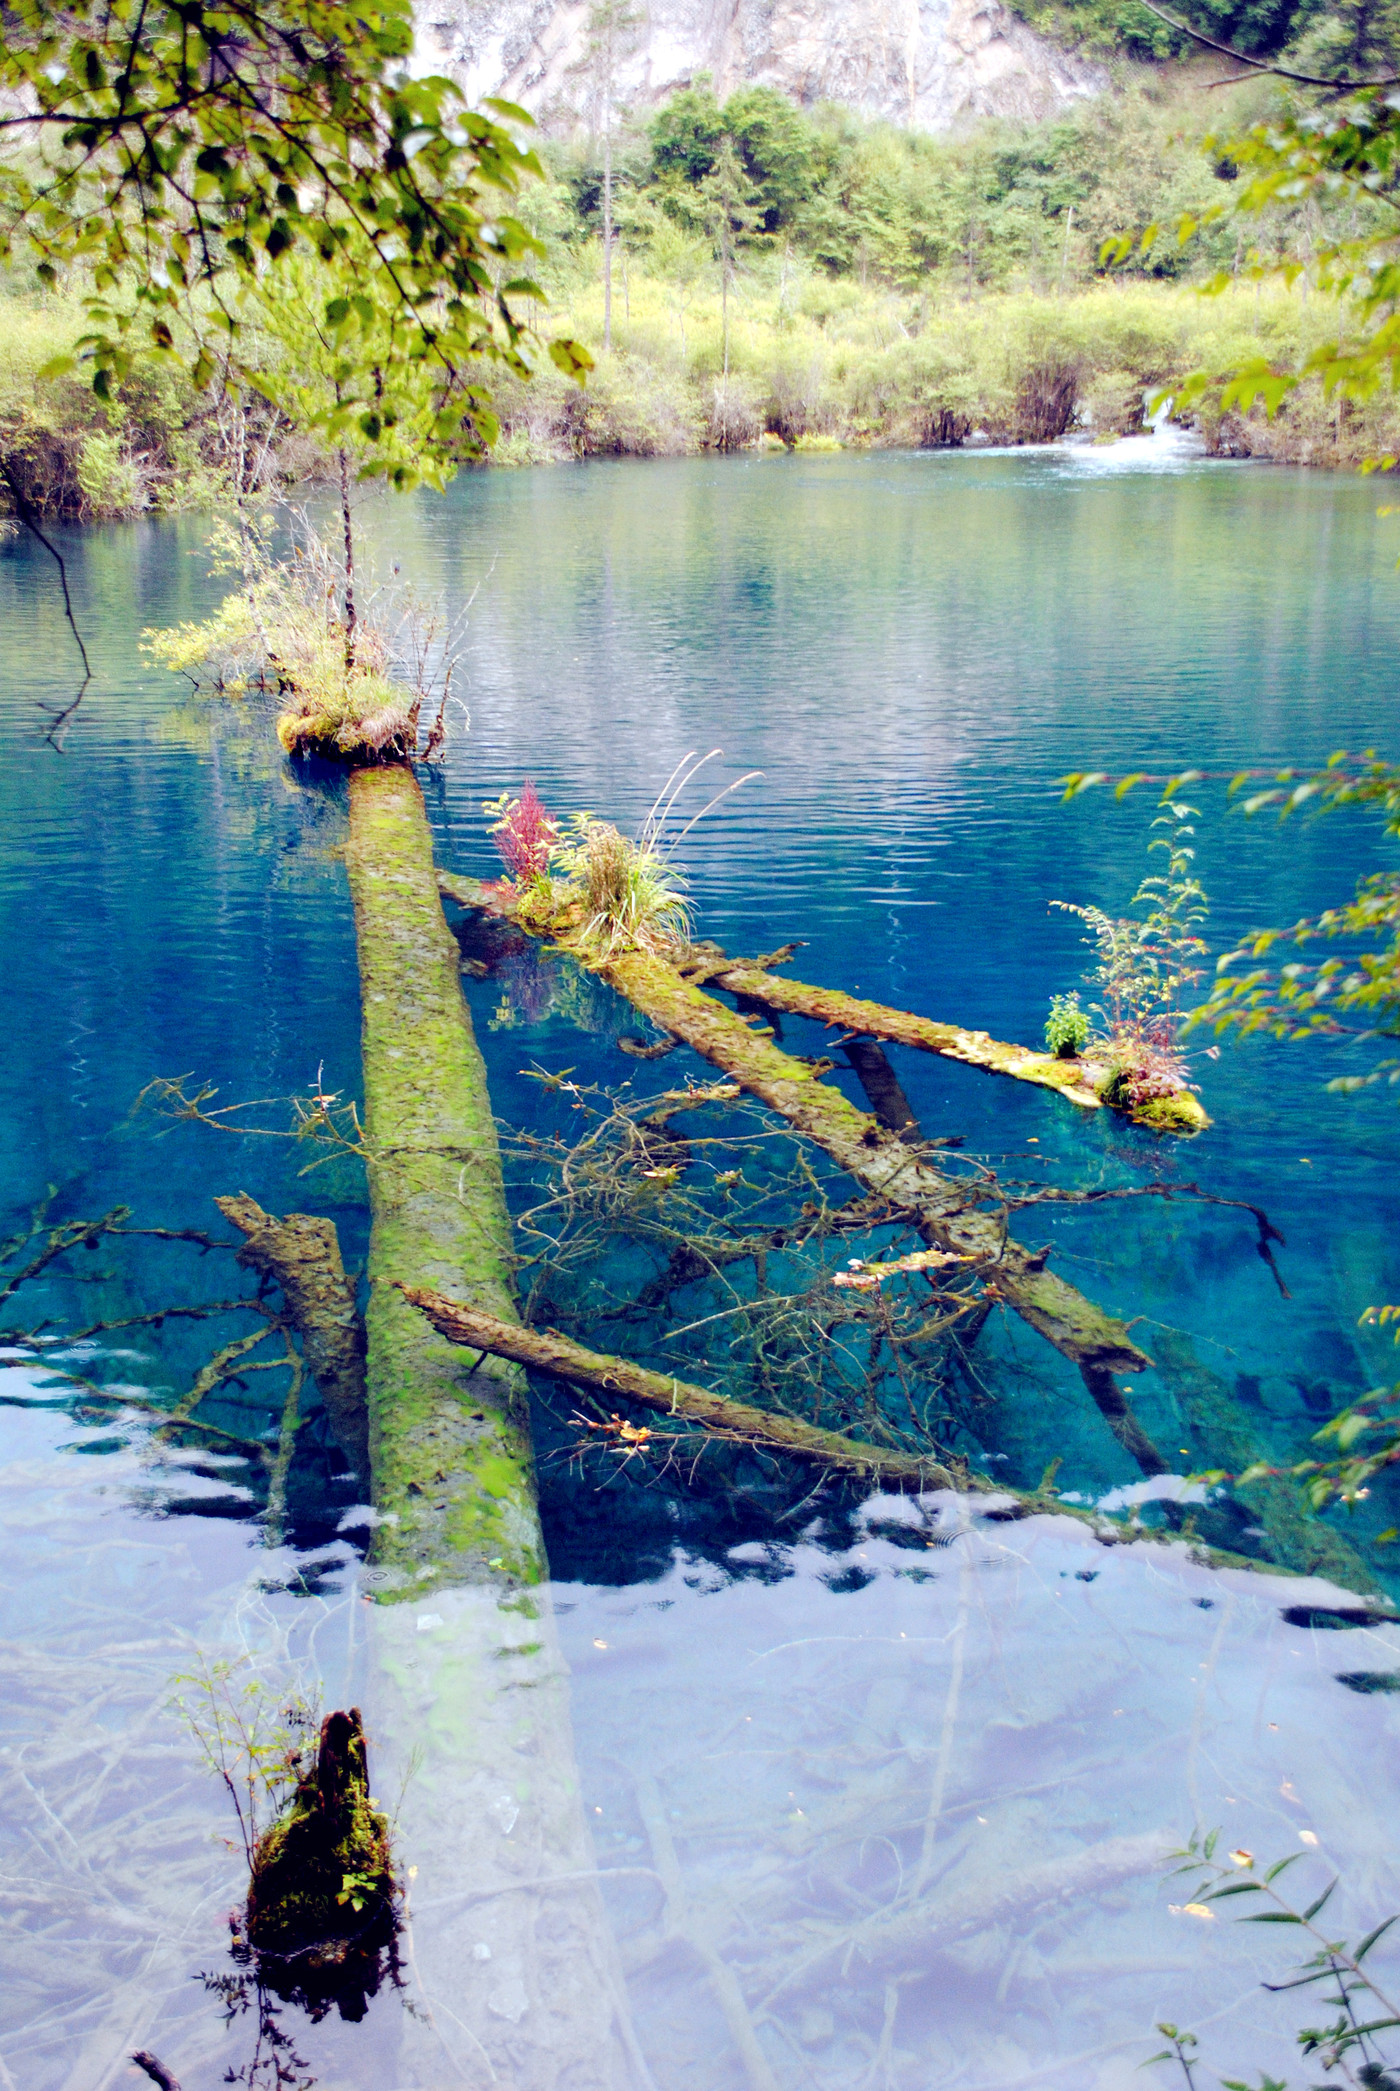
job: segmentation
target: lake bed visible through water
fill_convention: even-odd
[[[1291,1966],[1290,1932],[1197,1913],[1159,1858],[1200,1828],[1337,1889],[1337,1932],[1356,1938],[1400,1905],[1394,1850],[1400,1626],[1347,1622],[1354,1592],[1200,1560],[1162,1539],[1107,1548],[1065,1516],[999,1522],[977,1498],[768,1499],[572,1462],[540,1415],[552,1602],[631,2082],[670,2091],[1129,2090],[1164,2018],[1197,2032],[1212,2075],[1287,2074],[1309,2002],[1263,1990]],[[547,805],[638,825],[685,751],[719,747],[712,789],[757,770],[684,840],[697,931],[742,954],[800,939],[799,976],[1028,1043],[1090,960],[1058,899],[1124,910],[1146,871],[1154,793],[1059,800],[1065,772],[1320,762],[1338,747],[1392,749],[1400,579],[1371,481],[1206,461],[1148,442],[1014,454],[754,457],[472,475],[445,496],[366,503],[374,561],[471,610],[446,762],[424,784],[440,864],[494,874],[485,803],[532,775]],[[21,1348],[0,1363],[0,1565],[7,1686],[0,1718],[0,2087],[92,2091],[138,2082],[126,2056],[151,2048],[190,2091],[225,2077],[365,2090],[491,2082],[467,2025],[478,2008],[525,2034],[525,2012],[474,1871],[512,1863],[509,1794],[435,1827],[413,1784],[413,1735],[374,1726],[387,1667],[360,1577],[370,1520],[325,1428],[302,1432],[279,1517],[236,1444],[277,1432],[254,1377],[212,1406],[229,1451],[157,1443],[137,1403],[173,1399],[212,1346],[203,1323],[103,1333],[41,1365]],[[212,1106],[359,1090],[359,1010],[340,783],[284,765],[259,706],[195,697],[138,653],[142,630],[206,614],[226,584],[207,579],[197,518],[63,535],[95,681],[56,753],[36,712],[74,687],[52,565],[21,537],[0,546],[4,1052],[0,1233],[131,1207],[130,1227],[221,1232],[211,1199],[232,1190],[336,1219],[348,1264],[363,1266],[368,1226],[357,1164],[132,1108],[161,1077],[218,1090]],[[954,1063],[890,1049],[922,1127],[1024,1184],[1202,1189],[1265,1210],[1282,1236],[1275,1282],[1249,1211],[1176,1197],[1026,1212],[1017,1227],[1157,1358],[1132,1400],[1183,1476],[1222,1461],[1210,1417],[1245,1418],[1263,1457],[1301,1457],[1321,1419],[1395,1371],[1388,1334],[1357,1327],[1364,1307],[1396,1297],[1393,1103],[1326,1093],[1353,1048],[1252,1042],[1193,1062],[1212,1130],[1183,1145]],[[403,1793],[403,1863],[416,1865],[408,1950],[357,2023],[285,2005],[263,2026],[230,1958],[227,1917],[245,1882],[229,1807],[169,1702],[201,1658],[246,1658],[274,1691],[365,1703],[379,1799]],[[617,1048],[637,1020],[611,997],[504,975],[464,980],[502,1123],[541,1136],[568,1118],[553,1080],[650,1090],[705,1071],[684,1049],[650,1069]],[[989,1324],[976,1456],[987,1477],[1033,1489],[1048,1465],[1080,1504],[1145,1492],[1075,1375],[1020,1326]],[[1201,784],[1196,838],[1213,950],[1338,899],[1390,858],[1376,824],[1243,820]],[[196,1241],[106,1234],[7,1301],[3,1327],[70,1330],[226,1296],[231,1268]],[[1379,1534],[1400,1518],[1388,1483],[1343,1531],[1375,1589],[1398,1593]],[[425,1662],[451,1627],[427,1604],[412,1623]],[[593,2085],[597,2058],[562,2056],[551,2084]],[[830,1037],[788,1022],[787,1049],[816,1055]]]

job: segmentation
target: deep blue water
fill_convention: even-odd
[[[1307,472],[1201,463],[1164,443],[986,456],[773,457],[491,474],[462,479],[446,497],[369,501],[364,524],[381,566],[460,607],[475,589],[445,767],[424,781],[441,862],[489,874],[486,801],[530,775],[555,810],[587,809],[634,828],[686,750],[718,747],[713,786],[761,772],[695,827],[683,848],[699,932],[742,954],[800,938],[800,976],[1035,1043],[1049,999],[1088,961],[1054,899],[1123,908],[1146,869],[1153,794],[1089,794],[1064,808],[1056,780],[1067,771],[1318,762],[1338,747],[1393,747],[1400,579],[1372,484]],[[96,677],[59,753],[44,741],[37,707],[73,685],[51,565],[23,537],[0,545],[0,1205],[8,1232],[53,1187],[52,1218],[133,1207],[132,1226],[209,1228],[215,1193],[246,1188],[272,1208],[326,1211],[339,1223],[348,1262],[363,1258],[362,1186],[352,1162],[164,1118],[138,1095],[158,1077],[212,1086],[211,1108],[359,1087],[354,927],[336,849],[344,833],[335,777],[296,778],[256,707],[195,697],[141,658],[139,634],[200,613],[223,592],[206,577],[196,519],[68,533],[64,545]],[[908,1052],[893,1057],[924,1128],[1023,1178],[1078,1186],[1192,1182],[1267,1209],[1283,1235],[1284,1298],[1257,1254],[1247,1214],[1182,1201],[1027,1215],[1020,1228],[1140,1339],[1165,1330],[1256,1422],[1260,1450],[1296,1455],[1321,1416],[1390,1371],[1390,1345],[1356,1328],[1367,1304],[1400,1297],[1394,1202],[1395,1106],[1382,1090],[1354,1101],[1326,1094],[1353,1048],[1227,1044],[1196,1076],[1215,1124],[1189,1146]],[[645,1735],[639,1703],[615,1697],[589,1652],[600,1608],[676,1601],[674,1639],[656,1625],[658,1663],[683,1653],[680,1620],[722,1583],[747,1633],[784,1640],[783,1606],[803,1597],[803,1632],[855,1605],[882,1646],[915,1598],[896,1557],[867,1585],[839,1569],[860,1535],[764,1554],[773,1535],[712,1503],[689,1510],[672,1485],[619,1507],[556,1471],[546,1490],[555,1576],[583,1595],[576,1646],[580,1747],[603,1791],[624,1737]],[[1,1408],[14,1634],[43,1655],[66,1631],[26,1587],[22,1535],[56,1489],[57,1519],[162,1518],[204,1596],[237,1582],[257,1492],[239,1466],[143,1454],[139,1425],[67,1421],[71,1393],[14,1376],[20,1408]],[[1228,815],[1220,786],[1192,786],[1212,946],[1315,910],[1392,860],[1364,818],[1293,824]],[[1058,1456],[1061,1484],[1090,1499],[1136,1479],[1060,1362],[1019,1328],[991,1329],[986,1350],[1001,1394],[982,1435],[992,1471],[1031,1482]],[[554,1121],[528,1068],[610,1084],[641,1078],[615,1046],[636,1025],[595,1002],[513,1008],[500,979],[466,982],[502,1120],[528,1129]],[[226,1295],[194,1243],[102,1240],[5,1308],[5,1326],[61,1329]],[[970,2061],[965,2030],[921,2005],[923,2031],[886,2076],[832,2032],[773,2049],[780,2082],[1050,2082],[1025,2074],[1050,2035],[1014,2026]],[[336,1533],[355,1490],[319,1429],[305,1433],[291,1483],[291,1526],[261,1579],[270,1604],[280,1589],[333,1589],[359,1529]],[[210,1350],[206,1324],[169,1324],[90,1348],[83,1368],[103,1383],[168,1396]],[[1210,1432],[1183,1409],[1179,1372],[1144,1376],[1133,1391],[1146,1425],[1182,1468],[1212,1463]],[[1318,1729],[1349,1722],[1357,1751],[1381,1747],[1391,1702],[1344,1691],[1320,1657]],[[28,2033],[8,2063],[16,2082],[98,2086],[69,2043]],[[656,1702],[658,1746],[698,1720],[715,1680],[679,1673]],[[1105,1648],[1145,1632],[1165,1569],[1122,1582]],[[658,2080],[718,2091],[736,2079],[705,2033]],[[209,1412],[237,1436],[276,1420],[255,1379]],[[1352,1823],[1335,1762],[1319,1763],[1313,1811]],[[76,1559],[65,1598],[80,1613],[106,1574]],[[1180,1982],[1224,2012],[1227,1998],[1185,1957]],[[1290,1766],[1220,1779],[1271,1796]],[[1383,1489],[1354,1528],[1360,1537],[1396,1520]],[[1149,2035],[1152,2009],[1176,2015],[1171,1993],[1121,2010]],[[797,1022],[786,1030],[796,1051],[820,1051],[823,1034]],[[352,2049],[325,2081],[370,2082]],[[745,1582],[745,1545],[780,1571]],[[1103,1934],[1073,1964],[1112,1958]]]

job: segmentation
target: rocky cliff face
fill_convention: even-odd
[[[1033,119],[1107,87],[1102,70],[1042,39],[996,0],[653,0],[638,13],[636,29],[617,42],[614,102],[646,108],[706,71],[721,99],[744,82],[772,85],[805,104],[828,99],[919,129],[943,130],[983,115]],[[590,0],[420,0],[420,34],[426,60],[456,74],[473,100],[494,92],[520,103],[553,132],[585,122],[597,104],[596,67],[590,60]]]

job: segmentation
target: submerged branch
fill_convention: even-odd
[[[615,989],[665,1033],[680,1039],[778,1114],[869,1190],[912,1212],[924,1239],[968,1261],[993,1298],[1007,1305],[1078,1369],[1113,1433],[1149,1476],[1168,1471],[1168,1464],[1142,1431],[1111,1375],[1150,1369],[1151,1360],[1130,1338],[1126,1324],[1108,1315],[1046,1267],[1046,1251],[1032,1252],[1008,1233],[1004,1212],[987,1211],[987,1186],[971,1189],[933,1166],[929,1148],[914,1148],[818,1078],[822,1071],[785,1053],[684,976],[676,964],[655,952],[630,949],[601,958],[562,921],[547,926],[558,944]],[[438,873],[439,887],[463,905],[503,912],[500,891]]]
[[[929,1489],[978,1486],[933,1458],[864,1443],[789,1417],[769,1413],[618,1357],[591,1351],[552,1331],[541,1331],[502,1321],[421,1287],[400,1286],[404,1294],[448,1341],[528,1366],[597,1393],[633,1401],[672,1417],[683,1417],[734,1441],[814,1459],[838,1470],[867,1477],[913,1482]]]

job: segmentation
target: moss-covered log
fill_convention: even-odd
[[[485,1070],[461,993],[459,957],[442,913],[421,789],[410,766],[394,763],[352,772],[347,860],[355,909],[361,990],[366,1149],[372,1212],[367,1320],[369,1432],[374,1501],[382,1519],[373,1550],[386,1587],[417,1595],[438,1576],[535,1583],[544,1571],[523,1380],[518,1368],[487,1355],[472,1365],[406,1304],[399,1283],[426,1284],[505,1319],[514,1318],[509,1222]]]
[[[785,1053],[657,954],[629,949],[604,960],[593,953],[562,923],[551,930],[557,943],[616,989],[668,1036],[681,1040],[792,1124],[867,1188],[912,1212],[925,1238],[975,1264],[991,1296],[1004,1302],[1080,1370],[1088,1391],[1116,1438],[1149,1476],[1168,1471],[1168,1464],[1143,1430],[1112,1374],[1149,1370],[1152,1361],[1131,1340],[1125,1323],[1109,1316],[1046,1267],[1045,1251],[1031,1252],[1009,1235],[1001,1219],[976,1205],[966,1186],[938,1171],[927,1157],[822,1081],[814,1067]],[[439,873],[440,888],[461,904],[499,914],[510,912],[499,888]]]
[[[604,978],[663,1029],[680,1038],[811,1139],[863,1185],[916,1214],[922,1229],[937,1245],[972,1261],[1001,1298],[1074,1364],[1109,1371],[1142,1371],[1150,1364],[1120,1321],[1107,1315],[1044,1266],[1044,1260],[1008,1235],[1000,1219],[972,1204],[967,1185],[948,1177],[799,1061],[752,1031],[739,1017],[684,980],[665,959],[632,950],[597,967]]]
[[[404,2091],[439,2091],[444,2071],[522,2091],[636,2091],[642,2085],[577,1783],[567,1682],[549,1603],[521,1367],[449,1344],[404,1297],[400,1284],[425,1285],[509,1324],[515,1317],[509,1223],[485,1070],[461,993],[459,956],[442,914],[422,793],[410,768],[390,763],[352,772],[347,860],[355,905],[362,997],[367,1160],[372,1208],[367,1371],[376,1532],[367,1583],[381,1599],[366,1620],[371,1670],[364,1704],[389,1789],[406,1780],[397,1833],[417,1868],[414,1897],[434,1913],[414,1934],[412,2009],[405,2016],[393,2081]]]
[[[800,1015],[849,1033],[907,1045],[1008,1077],[1053,1089],[1081,1108],[1097,1109],[1107,1104],[1160,1130],[1183,1132],[1203,1130],[1211,1121],[1191,1091],[1158,1101],[1171,1109],[1169,1113],[1150,1105],[1137,1111],[1100,1086],[1109,1071],[1082,1060],[1061,1058],[991,1038],[989,1034],[924,1018],[837,991],[800,982],[757,967],[733,964],[708,976],[711,983],[739,997],[742,1003],[781,1013]]]
[[[759,967],[734,963],[709,976],[709,983],[766,1010],[801,1016],[852,1034],[910,1046],[992,1072],[1053,1089],[1084,1109],[1099,1110],[1103,1100],[1086,1078],[1082,1065],[992,1038],[986,1033],[921,1017],[838,991],[804,983]]]
[[[356,1472],[369,1479],[365,1371],[365,1338],[354,1286],[344,1271],[335,1223],[329,1218],[293,1213],[280,1220],[267,1213],[247,1193],[215,1198],[218,1209],[247,1239],[236,1260],[276,1283],[282,1292],[287,1312],[301,1338],[304,1358],[320,1390],[337,1441]]]
[[[747,1441],[773,1452],[809,1459],[873,1480],[928,1490],[951,1488],[987,1499],[982,1507],[991,1517],[1061,1516],[1087,1526],[1103,1544],[1147,1543],[1186,1546],[1201,1564],[1260,1572],[1325,1573],[1349,1587],[1371,1587],[1355,1580],[1360,1564],[1353,1558],[1349,1575],[1344,1544],[1326,1551],[1325,1541],[1338,1537],[1322,1528],[1323,1549],[1305,1561],[1263,1560],[1203,1544],[1192,1531],[1182,1535],[1139,1522],[1136,1512],[1116,1516],[1059,1499],[1053,1485],[1055,1469],[1049,1470],[1038,1490],[1018,1490],[960,1466],[954,1474],[937,1462],[875,1446],[740,1403],[614,1355],[592,1351],[552,1331],[537,1331],[464,1308],[424,1289],[406,1288],[406,1295],[449,1340],[473,1349],[483,1348],[590,1391],[690,1421],[729,1440]]]
[[[612,1398],[626,1399],[673,1418],[686,1418],[717,1434],[765,1449],[812,1459],[839,1471],[877,1480],[893,1480],[933,1489],[970,1486],[967,1476],[956,1479],[939,1461],[858,1440],[746,1404],[612,1355],[596,1353],[554,1332],[531,1329],[469,1309],[424,1288],[404,1287],[406,1297],[454,1344],[485,1350]]]

